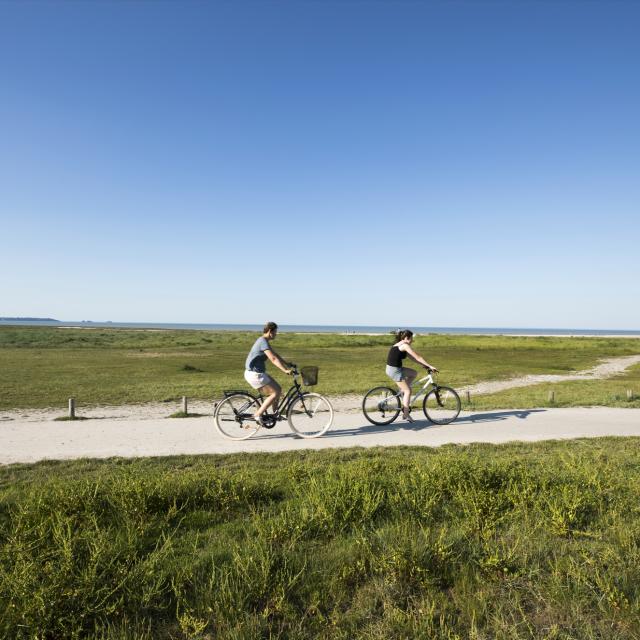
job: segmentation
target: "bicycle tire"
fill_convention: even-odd
[[[397,418],[400,413],[401,407],[401,401],[397,394],[398,392],[389,387],[384,386],[380,386],[370,389],[365,395],[362,402],[362,409],[366,419],[371,423],[375,425],[386,425],[391,423]],[[391,417],[386,418],[385,413],[391,415]],[[375,397],[377,393],[380,397]]]
[[[426,418],[431,422],[438,425],[444,425],[449,424],[457,418],[461,409],[461,402],[459,396],[455,390],[449,387],[443,386],[439,386],[430,390],[423,400],[423,410]]]
[[[332,405],[326,397],[316,393],[311,392],[307,392],[295,398],[291,403],[287,413],[287,418],[289,425],[293,432],[303,438],[316,438],[325,434],[332,425],[334,413]]]
[[[227,397],[217,405],[214,415],[214,421],[217,431],[225,438],[238,441],[248,439],[260,429],[260,426],[254,421],[253,416],[260,405],[260,401],[249,393],[236,393]]]

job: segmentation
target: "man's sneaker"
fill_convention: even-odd
[[[264,427],[266,426],[264,419],[263,420],[262,416],[255,415],[254,418],[255,421],[259,426]]]

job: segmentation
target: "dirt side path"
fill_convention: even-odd
[[[460,391],[464,392],[468,391],[473,395],[477,395],[494,393],[508,389],[533,385],[545,382],[554,383],[568,381],[604,379],[609,378],[622,373],[630,367],[640,363],[640,355],[633,355],[607,359],[591,369],[570,374],[544,375],[531,375],[500,381],[485,382],[461,388]]]

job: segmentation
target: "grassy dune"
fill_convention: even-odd
[[[75,396],[80,404],[117,404],[174,400],[184,395],[199,399],[209,399],[219,395],[223,389],[246,388],[242,375],[245,356],[257,335],[243,332],[164,331],[110,329],[67,329],[44,327],[0,327],[0,409],[36,407],[63,407],[68,397]],[[640,341],[631,339],[586,338],[538,338],[428,335],[417,338],[415,347],[442,371],[441,382],[457,386],[533,373],[566,373],[592,367],[602,358],[640,353]],[[391,336],[311,335],[281,333],[273,345],[285,358],[300,364],[315,364],[321,368],[318,391],[329,394],[361,393],[372,386],[388,382],[383,369]],[[624,394],[624,385],[607,382],[594,394],[588,386],[572,386],[572,402],[578,404],[615,404],[612,396]],[[544,406],[544,399],[517,391],[479,400],[478,406],[497,408],[523,406],[535,400],[537,406]],[[640,394],[636,373],[627,383]],[[285,376],[275,375],[285,386],[288,382]]]
[[[569,442],[413,449],[350,450],[135,460],[61,462],[0,468],[0,638],[66,638],[159,640],[197,638],[386,639],[394,638],[633,639],[640,637],[640,453],[636,439],[613,438]]]

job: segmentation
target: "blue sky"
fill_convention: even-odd
[[[271,318],[283,324],[359,324],[405,326],[488,326],[640,329],[640,51],[638,2],[486,2],[464,2],[0,2],[0,316],[48,316],[71,320],[260,323]]]

